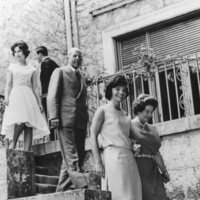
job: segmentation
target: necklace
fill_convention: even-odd
[[[139,119],[136,119],[139,125],[142,129],[145,129],[145,126],[147,125],[146,121],[144,124],[139,121]]]

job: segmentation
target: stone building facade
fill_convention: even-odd
[[[90,75],[96,75],[99,73],[105,68],[108,74],[112,74],[116,72],[116,52],[115,39],[123,35],[138,31],[154,25],[155,24],[159,24],[186,16],[191,13],[199,12],[200,8],[200,4],[199,1],[161,0],[150,1],[148,0],[132,0],[122,1],[118,0],[102,1],[96,1],[76,0],[76,11],[78,27],[78,33],[79,47],[84,51],[84,64]],[[165,161],[171,177],[171,182],[166,185],[168,196],[172,199],[177,200],[181,199],[190,200],[196,200],[200,198],[200,190],[199,186],[200,182],[200,165],[199,158],[200,134],[199,115],[192,116],[160,123],[157,124],[162,138],[162,145],[161,152]]]
[[[106,45],[111,45],[106,40],[108,35],[115,31],[114,36],[111,35],[110,38],[118,36],[126,33],[135,30],[135,28],[128,30],[125,24],[130,22],[134,27],[134,20],[138,20],[138,23],[141,23],[141,26],[136,28],[140,29],[145,21],[139,21],[144,19],[147,14],[154,15],[151,13],[157,12],[161,10],[170,6],[172,7],[181,0],[157,0],[153,1],[145,0],[140,0],[124,1],[125,3],[119,0],[92,1],[81,0],[77,0],[77,4],[76,9],[78,25],[79,35],[79,41],[80,47],[83,51],[85,55],[84,58],[84,63],[87,67],[91,75],[93,71],[98,71],[96,69],[106,67],[108,74],[109,72],[113,73],[115,68],[113,60],[108,61],[106,60],[110,58],[105,58],[106,53],[107,57],[114,56],[110,53],[113,53],[113,49]],[[157,20],[152,20],[152,24],[157,22]],[[167,21],[168,16],[165,14]],[[183,5],[187,6],[187,2]],[[120,30],[124,28],[124,31]]]

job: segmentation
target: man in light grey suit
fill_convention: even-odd
[[[49,86],[47,99],[47,103],[50,125],[58,129],[58,137],[61,149],[63,160],[60,174],[59,181],[57,188],[57,192],[80,188],[85,188],[89,185],[85,175],[81,172],[80,167],[83,163],[85,148],[85,141],[88,118],[88,115],[86,101],[87,94],[86,91],[86,87],[84,79],[80,73],[79,68],[82,63],[82,54],[79,48],[72,48],[68,54],[68,64],[67,66],[55,69],[51,77]]]

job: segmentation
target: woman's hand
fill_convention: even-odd
[[[170,178],[168,172],[167,174],[167,170],[166,168],[162,157],[160,153],[161,152],[158,152],[155,158],[155,161],[158,167],[158,171],[159,170],[162,177],[163,182],[166,183],[170,181]]]
[[[142,148],[141,144],[137,144],[137,142],[136,141],[132,141],[132,148],[134,155],[139,155],[141,153],[142,149]]]
[[[164,183],[168,183],[170,181],[170,177],[168,173],[166,172],[165,172],[161,174],[162,176],[163,181]]]
[[[53,128],[58,128],[59,126],[59,119],[55,118],[57,119],[51,119],[50,122],[50,127]]]
[[[95,167],[96,169],[96,174],[104,178],[105,176],[105,169],[102,163],[96,163]]]

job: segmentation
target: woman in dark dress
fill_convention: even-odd
[[[153,97],[149,95],[145,94],[140,94],[133,103],[133,109],[135,117],[132,121],[132,133],[131,137],[135,140],[135,145],[133,145],[133,148],[136,147],[135,155],[141,179],[142,185],[143,200],[167,200],[166,193],[164,186],[164,182],[168,182],[170,180],[165,166],[161,155],[159,151],[161,144],[159,134],[157,129],[155,126],[148,124],[149,121],[152,117],[152,115],[158,104],[157,100]]]

